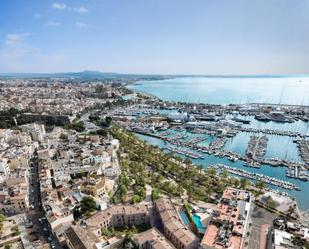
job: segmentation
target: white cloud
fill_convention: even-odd
[[[51,5],[51,6],[53,9],[64,10],[67,8],[66,4],[56,2]]]
[[[46,26],[57,27],[57,26],[61,26],[61,23],[59,22],[54,21],[50,21],[46,23]]]
[[[33,16],[34,19],[40,19],[42,15],[38,13],[35,13]]]
[[[76,12],[81,13],[88,13],[89,11],[86,7],[82,6],[80,7],[72,9]]]
[[[22,67],[27,67],[30,61],[36,59],[39,54],[39,50],[27,43],[26,39],[30,34],[25,32],[23,33],[10,33],[6,35],[4,41],[4,45],[0,47],[0,68],[2,68],[6,71],[17,71],[22,70]]]
[[[12,34],[7,34],[5,40],[5,44],[8,45],[12,45],[20,43],[24,40],[24,38],[28,36],[30,34],[28,33],[10,33]]]
[[[31,56],[37,56],[37,50],[27,45],[24,45],[23,43],[23,45],[11,47],[7,47],[4,49],[0,51],[1,57],[6,60],[9,61],[15,61],[20,59],[23,58]]]
[[[77,21],[76,23],[75,23],[78,28],[83,28],[89,26],[85,23]]]
[[[89,12],[88,8],[87,8],[83,6],[78,7],[74,8],[70,7],[63,3],[56,2],[51,5],[51,8],[59,10],[65,10],[72,11],[83,14]]]

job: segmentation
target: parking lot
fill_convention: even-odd
[[[265,225],[269,225],[271,228],[274,218],[278,216],[277,215],[270,212],[253,204],[253,207],[251,213],[251,223],[252,223],[251,227],[251,231],[249,243],[248,248],[253,249],[262,249],[262,244],[266,245],[268,243],[263,243],[263,241],[261,241],[261,236],[262,232],[265,233]]]

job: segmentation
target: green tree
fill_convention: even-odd
[[[262,191],[266,186],[265,182],[259,180],[259,182],[258,180],[255,184],[255,186],[258,190],[257,196],[259,196],[262,192]]]
[[[12,107],[8,110],[8,114],[11,116],[15,116],[21,112],[17,109]]]
[[[132,202],[133,204],[141,202],[141,196],[137,195],[134,195],[132,198]]]
[[[113,228],[110,229],[106,228],[103,227],[101,230],[101,232],[102,236],[109,237],[107,238],[114,236],[115,232]]]
[[[249,183],[248,179],[246,178],[241,178],[240,181],[240,188],[242,189],[246,189]]]
[[[292,204],[294,205],[290,205],[287,211],[288,215],[291,216],[294,212],[296,208],[296,204]]]
[[[76,130],[77,132],[81,132],[85,130],[85,127],[83,122],[81,121],[77,122],[74,122],[67,125],[66,126],[67,129]]]
[[[91,197],[86,196],[82,198],[81,203],[81,210],[82,214],[85,214],[87,212],[93,212],[96,208],[96,204],[95,200]]]
[[[225,180],[227,180],[228,176],[228,173],[226,169],[224,169],[221,173],[221,177]]]
[[[3,226],[3,222],[4,222],[6,217],[2,214],[0,214],[0,235],[2,232]]]
[[[125,196],[126,195],[128,190],[127,191],[127,187],[123,184],[121,185],[120,186],[120,192],[122,196]]]
[[[13,233],[12,232],[13,236],[18,236],[20,233],[17,225],[15,225],[15,226],[11,228],[11,230]]]
[[[309,249],[309,242],[297,235],[292,237],[292,243],[297,247],[295,248],[300,248]]]
[[[96,133],[101,136],[106,137],[107,135],[107,131],[104,129],[99,129],[99,131],[98,129]]]
[[[108,125],[109,127],[112,121],[112,118],[110,116],[106,116],[105,119],[105,121]]]
[[[274,209],[276,208],[277,204],[273,199],[271,196],[268,196],[267,202],[266,202],[268,207]]]
[[[66,140],[64,141],[68,140],[68,136],[66,134],[62,133],[61,134],[59,138],[62,140]]]
[[[153,188],[152,191],[151,196],[153,201],[159,199],[160,198],[160,194],[157,188]]]

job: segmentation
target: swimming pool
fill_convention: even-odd
[[[206,227],[204,227],[201,221],[201,219],[199,215],[195,214],[193,214],[193,220],[197,228],[200,233],[205,234],[206,230]]]
[[[184,211],[180,210],[179,213],[179,215],[182,221],[185,225],[188,225],[190,223],[189,219],[185,213]]]

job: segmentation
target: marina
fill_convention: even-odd
[[[286,177],[286,169],[288,168],[270,166],[272,165],[262,163],[260,168],[256,168],[248,167],[244,166],[244,162],[240,160],[236,160],[232,161],[227,157],[220,157],[219,155],[209,154],[205,153],[204,159],[192,159],[193,163],[197,165],[202,165],[202,167],[206,169],[212,165],[223,164],[238,169],[242,169],[249,172],[254,173],[259,173],[285,181],[289,181],[295,184],[302,191],[298,191],[291,189],[286,189],[273,185],[268,185],[275,190],[281,191],[285,191],[292,196],[297,198],[299,205],[302,210],[308,209],[309,207],[307,200],[307,194],[309,190],[308,182],[303,181],[299,179],[291,178]],[[146,135],[141,135],[143,134],[137,133],[139,138],[159,147],[165,150],[167,146],[165,142],[161,139]],[[182,154],[181,156],[185,158]]]
[[[242,101],[231,101],[227,102],[228,96],[220,101],[221,93],[217,95],[211,95],[206,99],[195,97],[191,99],[185,99],[181,102],[174,102],[172,96],[167,96],[166,100],[160,101],[156,99],[150,99],[141,105],[135,101],[132,109],[151,110],[154,114],[144,114],[142,121],[138,115],[134,117],[134,127],[131,122],[124,123],[130,130],[139,134],[146,140],[158,145],[166,151],[172,151],[184,158],[189,158],[196,164],[201,165],[205,168],[215,164],[223,164],[237,169],[241,169],[256,174],[260,174],[295,184],[296,188],[286,188],[286,185],[266,183],[280,191],[285,190],[297,198],[302,208],[309,208],[305,192],[309,191],[309,187],[306,180],[309,166],[306,160],[307,150],[306,144],[298,141],[308,141],[309,135],[309,106],[304,102],[282,101],[276,102],[265,99],[258,101],[254,98],[247,98]],[[250,146],[250,137],[262,138],[261,143],[255,142]],[[137,86],[138,90],[144,87],[151,87],[151,83],[147,82]],[[175,94],[177,90],[174,86],[171,95]],[[157,94],[151,91],[155,96],[162,97],[161,93]],[[214,82],[219,81],[224,81],[224,79],[214,79]],[[179,94],[176,98],[180,99],[184,96]],[[169,80],[163,80],[162,83],[167,84]],[[152,122],[160,119],[160,123]],[[215,96],[215,102],[210,100]],[[131,84],[130,89],[136,88]],[[232,96],[244,96],[235,94]],[[207,92],[207,87],[203,93]],[[264,98],[265,90],[262,95]],[[251,79],[254,81],[259,79]]]
[[[0,249],[35,249],[39,248],[64,249],[309,249],[309,0],[231,1],[143,1],[83,0],[19,1],[2,1],[2,14],[0,64]]]
[[[182,138],[187,138],[190,136],[188,134],[184,134],[172,135],[167,131],[163,133],[149,132],[140,128],[134,127],[131,131],[148,136],[154,137],[162,140],[172,145],[182,147],[192,151],[194,153],[205,153],[210,155],[214,155],[222,158],[224,157],[228,158],[232,162],[239,160],[243,162],[246,167],[260,168],[261,166],[266,164],[275,167],[291,167],[296,166],[308,169],[309,166],[301,162],[297,162],[285,159],[273,158],[263,158],[266,151],[267,137],[263,137],[258,140],[262,143],[256,147],[249,146],[255,151],[249,153],[249,155],[243,155],[234,151],[223,148],[227,141],[227,137],[218,137],[213,140],[209,145],[200,145],[201,142],[208,140],[205,138],[194,138],[188,141],[183,141]],[[171,135],[170,138],[167,134]],[[201,141],[198,143],[195,141]],[[254,153],[259,152],[256,154]]]

